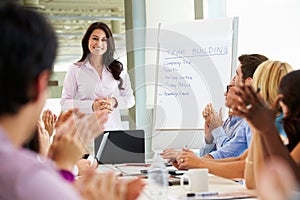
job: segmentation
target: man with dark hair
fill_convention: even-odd
[[[205,138],[205,145],[200,149],[200,153],[204,148],[204,152],[210,152],[204,157],[209,158],[218,159],[238,156],[241,154],[249,147],[251,138],[251,132],[248,125],[241,117],[233,116],[229,116],[222,125],[222,120],[213,110],[209,113],[207,113],[209,118],[211,122],[219,122],[219,124],[214,123],[208,128],[209,134],[204,135],[207,137],[211,136],[210,144],[206,143],[207,139]],[[244,83],[251,84],[253,79],[254,72],[260,64],[269,59],[263,55],[257,54],[245,54],[238,57],[240,63],[236,70],[236,74],[233,78],[235,84],[230,85],[227,92],[230,92],[230,87]],[[231,103],[226,101],[227,108]],[[220,142],[215,142],[218,140]],[[209,149],[209,151],[206,150]]]
[[[57,40],[53,30],[42,16],[32,11],[8,2],[2,3],[0,5],[0,92],[2,95],[0,106],[0,168],[1,172],[0,179],[0,199],[80,199],[78,193],[66,182],[61,177],[57,172],[54,166],[48,161],[40,162],[34,153],[21,149],[22,145],[31,138],[38,119],[47,97],[47,86],[56,54],[57,46]]]
[[[238,85],[244,82],[252,81],[253,75],[257,67],[263,62],[267,60],[268,60],[268,58],[262,55],[258,54],[244,54],[240,56],[239,55],[238,59],[240,63],[236,70],[236,74],[234,78],[235,80],[235,85]]]
[[[204,117],[206,121],[205,136],[204,141],[205,145],[200,148],[200,156],[204,156],[207,155],[206,158],[213,158],[217,159],[230,157],[234,157],[240,155],[248,146],[246,141],[238,137],[246,135],[247,140],[251,139],[251,134],[247,124],[245,122],[241,117],[233,116],[228,117],[222,125],[222,117],[217,114],[214,110],[212,106],[208,106],[204,112]],[[225,104],[228,108],[230,102],[228,102],[226,97],[228,92],[230,92],[230,88],[245,82],[252,83],[253,76],[255,71],[260,64],[269,58],[259,54],[245,54],[238,57],[240,63],[236,70],[236,74],[233,78],[233,83],[227,86],[227,90],[225,94]],[[224,146],[228,146],[228,148],[220,149]],[[226,145],[227,142],[230,145]],[[219,151],[217,150],[222,149]]]

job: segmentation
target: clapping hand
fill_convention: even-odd
[[[74,114],[75,114],[79,117],[81,117],[85,115],[81,113],[80,113],[78,109],[69,109],[69,110],[65,112],[61,112],[58,118],[56,123],[55,124],[55,128],[58,128],[59,127],[68,119]]]
[[[48,154],[49,158],[50,158],[56,162],[57,168],[71,171],[75,163],[81,158],[82,152],[81,144],[76,129],[75,121],[74,119],[70,117],[70,118],[57,128],[56,133]]]
[[[212,104],[208,104],[205,108],[202,114],[205,120],[204,129],[205,136],[205,140],[207,144],[211,144],[213,142],[213,138],[212,131],[217,128],[221,126],[222,126],[223,121],[222,118],[222,108],[219,109],[219,112],[216,112],[213,107]]]
[[[205,120],[205,122],[208,126],[210,123],[210,115],[212,107],[212,106],[211,102],[209,105],[208,103],[202,112],[202,115]]]
[[[57,117],[56,115],[52,113],[49,109],[48,109],[44,111],[42,115],[42,119],[44,123],[45,127],[46,131],[47,130],[50,137],[53,135],[54,128]]]
[[[38,120],[37,127],[38,138],[39,146],[39,153],[44,156],[46,157],[48,153],[50,146],[50,136],[48,132],[45,128],[44,124],[42,120]]]
[[[84,174],[89,170],[94,170],[98,167],[98,163],[97,162],[93,162],[93,164],[90,160],[86,159],[80,159],[76,164],[78,168],[78,176],[82,176]]]
[[[56,134],[54,138],[53,143],[49,151],[49,157],[56,161],[60,165],[65,168],[68,167],[68,170],[72,166],[79,160],[83,153],[83,146],[103,132],[104,128],[103,124],[107,121],[107,113],[104,111],[97,111],[93,114],[89,115],[85,115],[79,112],[78,109],[74,109],[61,114],[56,124],[57,129]]]
[[[76,181],[75,186],[78,190],[83,198],[87,200],[107,199],[122,200],[133,200],[137,198],[140,194],[145,184],[139,177],[133,180],[128,181],[122,180],[118,180],[114,172],[97,173],[93,170],[89,170],[81,178]]]
[[[223,122],[222,117],[222,108],[219,109],[219,112],[216,111],[212,108],[210,115],[211,115],[210,120],[209,128],[211,131],[219,127],[221,127]]]
[[[127,184],[124,182],[117,182],[117,178],[114,174],[113,172],[99,173],[97,173],[93,170],[89,170],[79,179],[75,182],[75,186],[83,198],[83,199],[87,200],[108,199],[121,200],[126,200]]]
[[[77,135],[78,134],[79,135],[81,143],[83,144],[85,149],[90,151],[94,151],[92,149],[88,148],[88,147],[94,139],[98,136],[103,133],[104,129],[104,124],[107,120],[107,112],[104,110],[99,110],[95,112],[94,113],[94,114],[83,116],[85,117],[80,118],[76,118]],[[88,153],[92,153],[94,152],[90,152]]]
[[[259,93],[259,90],[255,91],[252,86],[248,85],[240,85],[242,86],[232,88],[238,96],[228,94],[227,98],[229,98],[232,103],[231,108],[231,112],[230,114],[243,117],[245,118],[251,127],[263,132],[271,126],[273,127],[277,112],[278,114],[279,103],[282,97],[279,95],[271,106],[267,105],[264,101]]]
[[[206,125],[212,130],[218,127],[222,126],[223,121],[222,120],[222,108],[219,109],[219,112],[215,111],[215,110],[212,105],[213,104],[208,104],[205,108],[202,114],[205,120]]]

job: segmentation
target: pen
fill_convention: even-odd
[[[200,197],[210,196],[214,196],[218,195],[218,192],[197,192],[195,193],[187,193],[187,197],[202,196]]]

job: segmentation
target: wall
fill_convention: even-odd
[[[239,16],[239,32],[238,51],[238,55],[246,53],[261,53],[273,60],[279,60],[287,62],[292,65],[294,69],[300,69],[300,60],[298,48],[300,43],[300,30],[299,28],[300,14],[299,10],[300,6],[300,0],[242,0],[244,1],[236,0],[227,0],[226,9],[227,16]]]

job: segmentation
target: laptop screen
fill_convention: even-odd
[[[143,130],[119,130],[117,131],[106,131],[101,135],[95,139],[95,154],[100,163],[107,164],[135,163],[145,163],[145,136]]]

